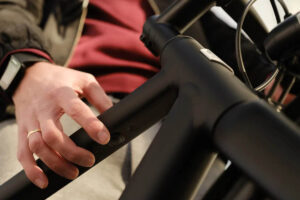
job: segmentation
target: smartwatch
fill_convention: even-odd
[[[11,103],[12,101],[11,99],[17,87],[20,83],[25,73],[25,69],[30,66],[37,62],[44,61],[48,61],[47,59],[41,56],[31,53],[26,52],[24,53],[17,53],[13,54],[8,57],[0,68],[0,90],[1,88],[0,94],[2,99],[6,100],[6,102]]]

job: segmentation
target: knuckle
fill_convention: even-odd
[[[74,153],[69,151],[65,153],[65,158],[70,161],[73,162],[77,160],[77,155]]]
[[[44,145],[43,141],[41,137],[31,137],[31,139],[29,141],[29,147],[32,152],[36,153],[40,152],[43,147],[44,147]]]
[[[74,119],[75,118],[77,118],[81,116],[82,112],[82,108],[80,103],[76,102],[72,102],[69,109],[69,116]]]
[[[87,83],[88,82],[96,82],[96,80],[95,76],[89,73],[86,73],[85,75]]]
[[[62,169],[60,162],[56,161],[54,162],[50,162],[48,165],[48,167],[57,173]]]
[[[88,73],[86,81],[85,88],[89,90],[90,89],[95,87],[99,87],[99,85],[96,79],[93,75],[89,74]]]
[[[52,146],[58,142],[58,140],[56,136],[53,131],[47,131],[43,133],[43,139],[48,145]]]
[[[55,88],[51,89],[48,91],[48,97],[51,99],[57,99],[59,95],[57,94],[59,94],[59,90]]]
[[[60,102],[61,100],[62,99],[63,99],[66,93],[66,90],[69,88],[65,86],[66,87],[60,86],[53,86],[53,88],[48,91],[48,96],[46,96],[50,99],[54,100],[56,102]]]

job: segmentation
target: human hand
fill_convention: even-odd
[[[90,152],[77,146],[69,137],[64,134],[62,126],[59,120],[61,116],[65,113],[75,120],[79,124],[83,127],[92,139],[101,144],[107,144],[110,138],[109,133],[104,124],[100,122],[90,109],[79,97],[83,96],[93,105],[98,109],[100,113],[112,106],[112,102],[92,75],[44,62],[39,62],[28,68],[24,77],[14,94],[13,99],[16,110],[16,116],[18,127],[18,150],[17,157],[23,168],[28,178],[36,185],[41,188],[46,188],[48,184],[48,179],[41,169],[37,165],[32,154],[34,153],[51,169],[58,174],[69,179],[73,179],[77,177],[79,172],[75,164],[86,167],[92,166],[95,161],[94,155]],[[41,130],[30,134],[27,139],[28,132],[38,129]]]

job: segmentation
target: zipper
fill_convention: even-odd
[[[77,45],[79,41],[81,36],[82,36],[82,31],[84,26],[88,8],[89,0],[83,0],[82,5],[82,12],[81,16],[79,20],[79,23],[75,38],[68,57],[67,58],[65,62],[64,67],[67,67],[70,62],[75,50],[75,48]]]

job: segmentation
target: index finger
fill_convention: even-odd
[[[101,144],[106,144],[110,141],[110,136],[109,132],[105,126],[95,115],[91,110],[77,95],[73,90],[64,90],[64,92],[59,96],[61,97],[57,100],[59,105],[64,111],[67,114],[86,130],[90,137]]]

